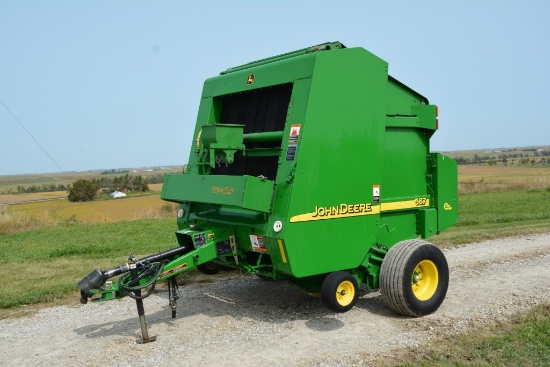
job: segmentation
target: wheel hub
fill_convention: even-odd
[[[439,278],[437,266],[430,260],[421,260],[415,268],[412,276],[411,283],[413,293],[415,297],[422,301],[425,301],[431,298],[435,293],[437,289],[439,281]]]
[[[349,305],[353,300],[355,295],[355,292],[353,284],[349,281],[346,280],[339,285],[337,289],[336,295],[337,297],[337,301],[340,305],[345,306]]]

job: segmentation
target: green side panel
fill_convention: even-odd
[[[418,117],[414,116],[388,116],[386,119],[386,127],[393,127],[414,128],[419,127],[420,122],[419,121]]]
[[[434,205],[438,212],[438,232],[439,232],[455,224],[458,217],[458,177],[456,161],[442,154],[436,153],[430,154],[430,171],[432,178],[432,188],[434,192]]]
[[[403,200],[418,197],[425,197],[427,189],[426,182],[426,175],[427,171],[426,162],[426,158],[428,154],[428,145],[429,137],[425,134],[423,130],[411,127],[387,127],[385,137],[384,152],[380,159],[384,163],[383,176],[380,188],[380,197],[382,202],[389,202]],[[389,120],[396,118],[402,121],[402,118],[395,117],[387,118]]]
[[[161,198],[164,200],[182,203],[193,202],[235,206],[236,207],[264,212],[270,212],[274,185],[273,181],[261,179],[257,177],[247,176],[219,176],[184,174],[167,174],[165,175]]]
[[[391,115],[404,115],[406,116],[411,114],[411,106],[425,104],[429,104],[428,100],[423,96],[413,90],[390,76],[388,76],[388,82],[385,87],[386,93],[386,98],[385,102],[386,110],[386,114]]]
[[[286,253],[294,276],[301,277],[358,267],[375,239],[378,214],[294,222],[293,217],[315,212],[316,207],[338,207],[342,205],[373,204],[373,186],[381,182],[381,160],[371,158],[381,156],[385,123],[384,94],[387,78],[387,63],[364,49],[355,48],[318,53],[311,85],[305,118],[302,122],[295,161],[296,167],[291,196],[288,208],[288,215],[284,224]]]
[[[418,127],[432,130],[436,130],[437,107],[434,105],[422,105],[418,106],[411,106],[411,113],[416,116],[417,116],[418,120]]]
[[[389,248],[398,242],[408,239],[412,239],[417,237],[417,223],[416,210],[401,210],[403,211],[385,212],[381,212],[376,242]]]
[[[419,106],[411,106],[411,116],[391,115],[387,116],[386,121],[386,127],[400,127],[419,128],[432,130],[436,130],[436,105],[421,105]]]
[[[422,209],[418,210],[417,215],[417,234],[419,235],[424,239],[428,238],[433,235],[437,234],[437,228],[438,220],[437,216],[438,212],[435,208],[428,208],[426,209]]]

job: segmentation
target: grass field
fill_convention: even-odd
[[[496,191],[524,189],[542,189],[550,187],[550,166],[540,167],[495,166],[481,165],[458,165],[459,179],[459,194]]]
[[[386,359],[382,362],[377,363],[373,366],[432,367],[471,366],[505,366],[514,367],[518,366],[541,367],[550,366],[550,305],[541,305],[526,313],[518,315],[508,322],[502,322],[480,328],[458,336],[434,343],[425,348],[417,348],[400,353],[395,357]]]

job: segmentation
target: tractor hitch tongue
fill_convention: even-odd
[[[412,317],[422,316],[436,311],[445,298],[449,280],[448,266],[442,251],[426,240],[455,224],[458,212],[457,165],[452,158],[430,151],[430,140],[439,128],[438,107],[421,94],[389,75],[386,61],[360,47],[346,48],[341,42],[330,42],[230,68],[205,81],[194,130],[188,132],[191,141],[188,159],[182,172],[164,174],[161,199],[177,204],[176,248],[138,259],[131,256],[126,264],[107,270],[94,270],[80,281],[81,301],[105,301],[127,296],[136,300],[144,342],[153,340],[147,334],[143,302],[158,282],[167,281],[169,304],[175,318],[178,297],[176,275],[194,268],[207,275],[235,269],[266,279],[287,281],[316,297],[334,312],[347,312],[357,302],[361,285],[369,289],[379,289],[385,302],[397,313]]]
[[[140,344],[155,341],[157,336],[149,337],[144,311],[143,300],[153,292],[156,283],[161,275],[161,271],[171,258],[189,252],[190,248],[185,246],[179,246],[179,247],[139,259],[136,259],[131,253],[127,263],[108,270],[94,270],[80,281],[77,284],[81,291],[81,297],[80,302],[84,304],[95,295],[101,295],[97,300],[110,299],[123,296],[120,291],[131,298],[135,299],[143,338],[136,341]],[[176,316],[177,285],[174,285],[169,278],[170,294],[170,305],[172,309],[172,319]],[[118,275],[122,275],[114,286],[109,279]],[[150,287],[149,291],[144,295],[142,295],[142,288]]]

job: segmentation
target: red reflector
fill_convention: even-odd
[[[436,120],[436,130],[438,130],[439,124],[437,117]]]

